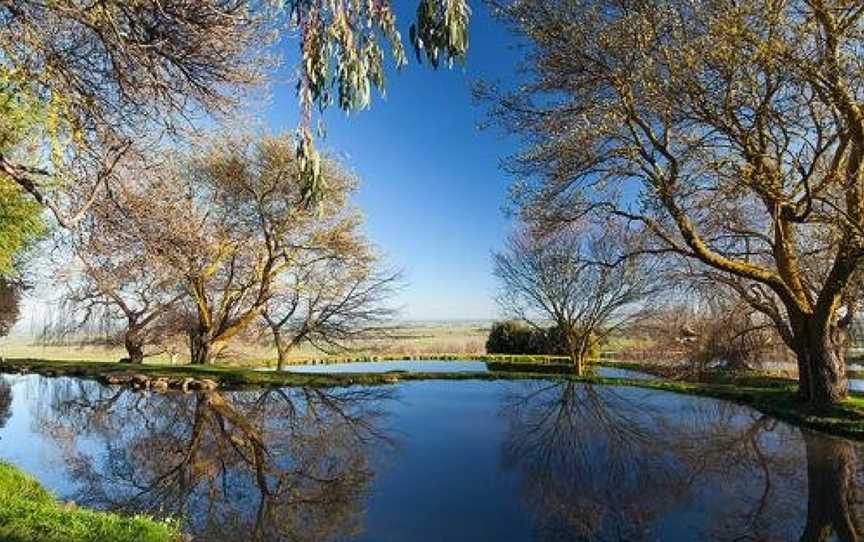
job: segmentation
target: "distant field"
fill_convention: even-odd
[[[485,343],[491,321],[435,321],[431,322],[405,322],[387,330],[385,337],[357,342],[350,345],[352,356],[402,354],[415,355],[439,353],[466,354],[485,354]],[[123,348],[108,348],[88,345],[84,346],[74,345],[44,346],[27,337],[17,336],[0,340],[0,356],[11,358],[36,358],[62,360],[116,361],[126,356]],[[226,361],[244,365],[259,365],[275,360],[275,351],[264,342],[260,344],[250,343],[233,345],[226,355]],[[291,352],[290,359],[294,361],[329,357],[307,344]],[[148,358],[152,362],[169,363],[171,358],[165,354]],[[177,358],[177,362],[183,363],[187,360],[182,352]]]

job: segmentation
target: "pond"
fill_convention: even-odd
[[[304,364],[290,365],[286,366],[285,371],[307,373],[369,373],[400,371],[412,373],[419,372],[439,373],[452,372],[488,372],[487,364],[482,361],[460,360],[451,361],[437,360],[407,360],[403,361],[348,362],[342,363]],[[594,370],[597,376],[608,378],[617,378],[638,380],[659,378],[652,375],[633,370],[607,366],[596,366]]]
[[[0,386],[0,457],[31,472],[61,497],[82,505],[179,517],[188,533],[200,541],[386,541],[747,540],[822,540],[820,532],[844,533],[833,540],[853,540],[863,517],[859,494],[862,481],[861,448],[853,443],[797,429],[745,407],[721,401],[635,388],[548,381],[415,381],[386,386],[327,389],[293,388],[194,394],[151,394],[79,380],[30,376],[5,377]]]
[[[635,380],[641,380],[660,379],[660,377],[645,373],[633,370],[607,366],[598,366],[595,370],[595,374],[600,377],[607,378],[617,378]]]
[[[488,370],[485,362],[464,360],[453,361],[435,360],[410,360],[398,361],[357,362],[286,365],[285,371],[308,373],[350,373],[399,371],[412,372],[487,372]]]

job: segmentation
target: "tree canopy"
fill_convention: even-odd
[[[110,178],[115,163],[134,145],[141,147],[194,125],[196,118],[236,111],[240,97],[265,79],[276,61],[275,46],[294,38],[299,44],[300,60],[296,74],[301,115],[296,148],[309,195],[316,195],[322,161],[313,144],[312,115],[336,102],[345,112],[369,107],[372,86],[384,92],[384,42],[388,43],[397,67],[407,61],[390,2],[299,0],[183,0],[130,2],[113,0],[98,3],[18,1],[0,1],[0,84],[17,86],[17,92],[41,112],[38,121],[41,140],[22,158],[0,148],[0,171],[41,203],[49,206],[63,226],[77,221],[97,190]],[[468,46],[467,28],[470,11],[465,0],[420,0],[411,33],[412,46],[435,66],[464,56]],[[4,111],[4,123],[19,117],[20,111]],[[67,200],[69,190],[86,194],[71,202]]]
[[[566,222],[592,213],[640,224],[653,233],[651,252],[673,254],[702,264],[773,321],[786,343],[798,355],[802,398],[835,402],[845,396],[844,330],[858,306],[857,274],[864,254],[864,83],[860,52],[864,35],[864,8],[858,3],[842,1],[792,0],[783,2],[698,0],[563,2],[552,0],[521,0],[500,6],[500,15],[530,42],[523,81],[515,90],[488,88],[480,91],[494,99],[493,113],[504,126],[524,136],[525,148],[509,162],[510,170],[526,182],[518,184],[517,196],[526,215],[537,221]]]

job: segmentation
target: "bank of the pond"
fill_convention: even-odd
[[[521,373],[501,374],[474,372],[404,372],[400,371],[376,373],[305,373],[285,371],[266,371],[223,365],[166,365],[146,364],[136,365],[107,362],[25,359],[7,359],[0,362],[0,373],[16,374],[31,372],[47,376],[71,376],[103,381],[114,375],[140,374],[152,380],[160,378],[177,379],[188,378],[200,380],[211,380],[219,384],[219,389],[237,389],[267,386],[301,386],[326,387],[360,385],[390,384],[403,380],[417,380],[440,379],[462,380],[467,379],[532,378]]]
[[[538,355],[483,354],[454,353],[413,354],[404,353],[398,354],[347,356],[334,356],[319,358],[296,359],[286,363],[286,368],[295,365],[314,365],[344,363],[389,362],[398,361],[473,361],[496,362],[531,363],[545,364],[550,363],[565,363],[570,359],[566,356]],[[276,360],[266,359],[261,362],[270,367],[276,366]]]
[[[181,540],[179,530],[173,525],[140,515],[126,516],[109,512],[95,511],[61,503],[37,481],[17,468],[8,464],[0,463],[0,540],[7,542],[95,542],[100,541],[123,542],[175,542]]]
[[[796,381],[758,372],[734,375],[719,371],[702,372],[685,380],[610,378],[588,375],[579,377],[573,374],[568,365],[544,361],[539,363],[490,361],[488,372],[447,372],[311,373],[263,371],[225,366],[203,366],[131,365],[101,362],[10,359],[0,363],[0,372],[7,373],[33,372],[48,376],[68,376],[104,380],[110,375],[134,372],[152,378],[181,378],[210,379],[217,383],[220,389],[237,389],[267,386],[310,386],[323,387],[391,384],[401,381],[424,380],[505,380],[554,378],[606,385],[630,386],[723,399],[750,406],[766,414],[791,423],[847,438],[864,441],[864,394],[853,393],[843,404],[816,409],[801,403],[795,397]],[[604,361],[603,365],[664,376],[669,367]]]

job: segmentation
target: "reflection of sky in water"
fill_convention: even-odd
[[[291,372],[314,373],[352,373],[375,372],[403,371],[410,372],[489,372],[486,363],[481,361],[446,361],[424,360],[406,361],[353,362],[345,363],[340,363],[297,365],[288,365],[285,370]],[[652,375],[632,370],[606,366],[598,366],[595,370],[597,376],[608,378],[623,378],[636,380],[658,378]]]
[[[299,365],[287,365],[285,371],[308,373],[352,373],[400,371],[413,372],[487,372],[486,362],[478,361],[423,361],[395,361],[361,362]]]
[[[367,465],[370,474],[349,482],[349,506],[316,515],[317,501],[273,510],[274,518],[297,515],[280,527],[291,530],[261,540],[385,542],[391,541],[574,540],[791,540],[800,538],[808,511],[807,463],[854,457],[857,465],[858,447],[809,433],[806,449],[800,431],[741,406],[716,400],[627,387],[595,386],[549,381],[420,381],[368,388],[340,388],[316,399],[318,392],[295,389],[159,396],[62,379],[13,377],[12,417],[0,432],[0,457],[23,467],[64,498],[79,498],[88,480],[73,482],[74,471],[63,459],[73,457],[103,481],[120,474],[168,470],[173,458],[158,456],[129,471],[129,461],[139,461],[166,436],[177,439],[182,451],[202,408],[223,421],[205,430],[202,465],[191,472],[196,476],[227,463],[229,471],[212,490],[223,496],[209,522],[207,486],[198,488],[184,506],[194,514],[201,539],[221,542],[252,531],[259,499],[253,469],[236,460],[237,449],[252,458],[248,441],[232,427],[239,422],[261,431],[271,483],[282,475],[301,498],[313,494],[323,476],[303,469],[318,468],[334,477]],[[121,506],[132,487],[108,484],[90,499],[112,498]],[[360,440],[327,429],[346,420],[356,423]],[[121,390],[111,407],[89,413],[90,402],[109,400]],[[75,401],[72,409],[59,416],[57,398]],[[325,413],[315,425],[304,422],[311,411]],[[354,515],[361,529],[340,529]],[[278,397],[283,391],[292,398],[293,412]],[[308,531],[312,524],[329,528],[326,535]],[[365,398],[363,391],[372,389],[386,393]],[[262,404],[268,404],[265,418],[257,415]],[[60,449],[63,442],[75,443],[71,450]],[[72,440],[63,440],[64,431],[74,433]],[[847,455],[830,455],[838,448]]]
[[[12,395],[11,411],[12,415],[4,427],[0,428],[0,455],[2,459],[19,466],[28,472],[37,476],[41,482],[52,488],[63,488],[72,484],[67,475],[67,466],[63,464],[62,454],[52,444],[50,437],[39,432],[34,419],[36,403],[40,394],[40,390],[44,391],[45,386],[40,386],[41,378],[35,375],[21,376],[11,376],[7,375],[3,377],[11,383]]]
[[[605,366],[598,366],[595,371],[597,376],[605,378],[618,378],[636,380],[659,379],[659,377],[652,375],[632,370]]]

